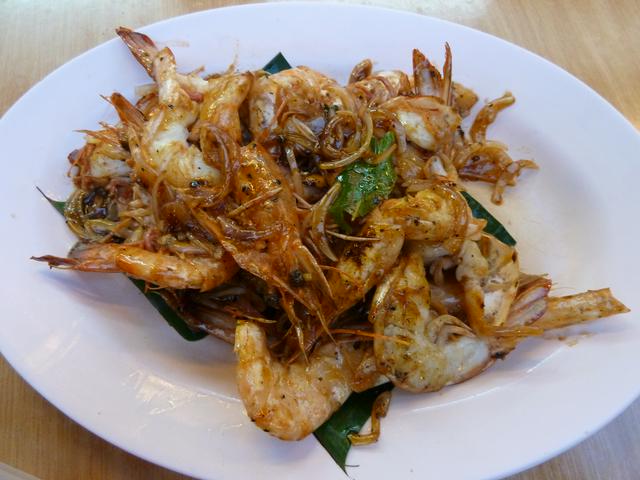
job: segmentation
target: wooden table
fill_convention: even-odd
[[[535,2],[504,0],[405,1],[377,0],[364,3],[392,6],[446,19],[488,32],[520,45],[553,61],[584,81],[606,98],[640,129],[640,3],[636,0],[619,0],[612,2],[581,0],[562,1],[540,0]],[[113,28],[120,25],[138,27],[161,19],[202,9],[249,2],[178,0],[128,2],[122,0],[103,1],[69,0],[63,2],[0,0],[0,56],[3,66],[0,72],[0,112],[4,113],[23,93],[52,70],[78,54],[114,36]],[[46,480],[89,479],[179,479],[184,477],[141,460],[107,443],[66,418],[23,381],[4,360],[0,358],[0,461]],[[627,411],[603,430],[570,451],[542,465],[516,476],[511,480],[572,479],[634,479],[640,474],[640,402],[636,401]]]

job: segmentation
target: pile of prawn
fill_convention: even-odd
[[[545,331],[628,311],[607,289],[560,297],[550,296],[550,279],[520,272],[516,250],[483,231],[486,221],[474,217],[462,194],[462,180],[480,180],[492,184],[494,203],[500,203],[523,169],[538,168],[532,160],[512,160],[503,144],[486,139],[487,129],[501,110],[515,102],[510,92],[482,107],[466,133],[460,124],[478,100],[471,90],[452,80],[451,53],[448,44],[442,73],[418,49],[413,51],[413,74],[396,71],[373,72],[370,59],[355,65],[346,87],[307,66],[269,74],[264,71],[238,72],[233,66],[221,74],[179,73],[172,50],[159,47],[146,35],[119,27],[117,33],[154,82],[139,89],[141,95],[134,104],[117,92],[108,97],[120,121],[86,133],[86,145],[68,155],[75,189],[65,207],[66,222],[79,239],[66,258],[48,255],[35,258],[54,267],[90,272],[119,272],[144,281],[158,292],[193,329],[205,331],[235,345],[238,389],[248,414],[257,426],[283,440],[299,440],[316,430],[351,394],[388,381],[409,392],[431,392],[474,377],[514,349],[521,340]],[[340,192],[339,174],[357,162],[375,166],[390,158],[396,178],[389,195],[376,199],[374,209],[349,221],[352,232],[341,231],[329,212]],[[380,154],[369,146],[391,131],[393,142]],[[374,441],[379,431],[351,439],[355,443]]]

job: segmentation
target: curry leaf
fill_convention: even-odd
[[[60,214],[64,215],[65,205],[66,207],[66,202],[64,201],[57,201],[50,198],[38,187],[35,188],[41,193],[41,194]]]
[[[396,179],[396,173],[391,159],[388,158],[376,165],[360,160],[348,166],[338,175],[337,180],[341,184],[340,192],[329,209],[329,212],[340,228],[347,233],[351,233],[351,227],[345,218],[345,213],[351,214],[351,221],[366,215],[385,199],[387,198],[393,189]],[[389,148],[395,140],[393,132],[387,132],[381,139],[372,138],[371,143],[371,149],[374,154],[379,155]]]
[[[263,68],[263,70],[271,74],[274,74],[279,72],[285,70],[292,68],[291,66],[284,56],[279,52],[276,56],[267,63]]]
[[[375,137],[371,138],[370,147],[373,153],[377,155],[382,154],[386,150],[392,146],[395,140],[395,136],[393,132],[386,132],[379,140]]]
[[[341,468],[345,471],[345,463],[351,444],[347,435],[351,433],[358,433],[369,418],[373,404],[378,395],[393,388],[393,384],[386,383],[360,393],[352,393],[345,403],[322,425],[313,433],[317,439]]]
[[[468,193],[462,190],[462,194],[466,200],[471,210],[474,217],[487,220],[487,224],[484,231],[492,235],[504,243],[510,246],[515,246],[516,241],[499,221],[474,198]]]
[[[170,307],[160,294],[152,290],[148,290],[145,282],[141,280],[130,278],[134,285],[144,294],[147,299],[160,314],[185,340],[192,341],[200,340],[208,335],[205,331],[193,331],[180,316],[176,313],[174,309]]]
[[[147,290],[145,282],[143,281],[129,278],[145,296],[158,312],[185,340],[194,341],[201,339],[208,335],[205,331],[193,331],[187,324],[165,301],[157,292]],[[54,200],[46,196],[40,188],[36,187],[45,198],[60,214],[64,215],[66,202]]]

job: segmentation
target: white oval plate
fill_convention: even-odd
[[[602,98],[566,72],[527,51],[478,31],[427,17],[381,9],[317,4],[269,4],[211,10],[168,20],[142,29],[156,40],[172,47],[184,72],[205,64],[207,71],[222,70],[237,57],[241,69],[256,69],[281,50],[293,64],[305,64],[345,80],[353,64],[368,56],[376,60],[378,68],[410,68],[411,49],[417,47],[441,63],[444,41],[452,44],[455,78],[476,90],[482,99],[498,96],[508,89],[516,93],[517,104],[501,114],[488,136],[508,143],[515,157],[534,157],[542,169],[524,174],[517,189],[508,190],[504,207],[492,207],[518,240],[524,269],[550,274],[560,295],[608,285],[634,312],[578,328],[575,347],[556,339],[526,341],[515,353],[475,379],[435,394],[413,395],[396,392],[378,444],[351,452],[349,474],[354,478],[422,477],[455,479],[500,477],[531,466],[564,450],[593,433],[625,408],[640,392],[640,336],[638,292],[637,215],[640,195],[632,180],[640,177],[640,138],[634,128]],[[65,64],[33,88],[8,111],[0,123],[0,142],[4,150],[4,175],[0,178],[2,245],[5,254],[0,346],[5,357],[32,386],[75,421],[116,445],[153,462],[194,476],[220,479],[253,477],[323,479],[343,475],[313,437],[298,443],[283,443],[256,429],[245,416],[235,388],[232,348],[212,338],[191,344],[181,339],[123,276],[54,271],[27,259],[33,254],[64,254],[74,240],[57,214],[35,190],[36,184],[56,199],[69,194],[66,154],[82,144],[82,136],[72,130],[96,127],[99,120],[116,120],[110,107],[98,95],[118,91],[132,97],[134,86],[150,82],[120,41],[112,40]],[[473,191],[488,205],[486,189],[474,185]]]

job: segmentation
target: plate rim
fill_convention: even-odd
[[[512,48],[519,50],[519,54],[535,58],[564,76],[581,85],[594,99],[598,99],[602,105],[606,105],[610,113],[616,117],[620,125],[626,125],[627,130],[640,139],[640,133],[633,124],[606,99],[582,80],[545,58],[518,45],[486,32],[447,20],[410,11],[378,6],[329,2],[303,2],[297,1],[269,3],[234,5],[201,10],[167,18],[145,25],[137,29],[142,32],[160,28],[165,24],[190,17],[205,16],[223,10],[252,10],[290,8],[300,7],[327,10],[338,8],[346,10],[376,10],[401,15],[411,16],[446,25],[450,28],[462,29],[488,37]],[[129,446],[124,446],[112,435],[107,432],[93,428],[90,422],[78,418],[64,406],[50,400],[55,392],[45,392],[40,388],[36,388],[37,380],[33,378],[26,365],[6,356],[2,339],[7,337],[0,334],[0,351],[9,364],[35,391],[66,416],[94,434],[121,449],[141,458],[170,470],[192,475],[194,473],[163,462],[159,459]],[[609,415],[597,422],[595,429],[581,434],[561,448],[529,464],[507,470],[503,469],[501,475],[511,475],[531,468],[561,454],[594,434],[608,424],[625,410],[640,396],[640,385],[637,385],[633,396]],[[63,63],[28,88],[4,113],[0,119],[0,129],[2,129],[7,119],[13,115],[16,107],[49,80],[70,65],[96,53],[114,43],[118,43],[118,39],[114,37],[90,48]]]

